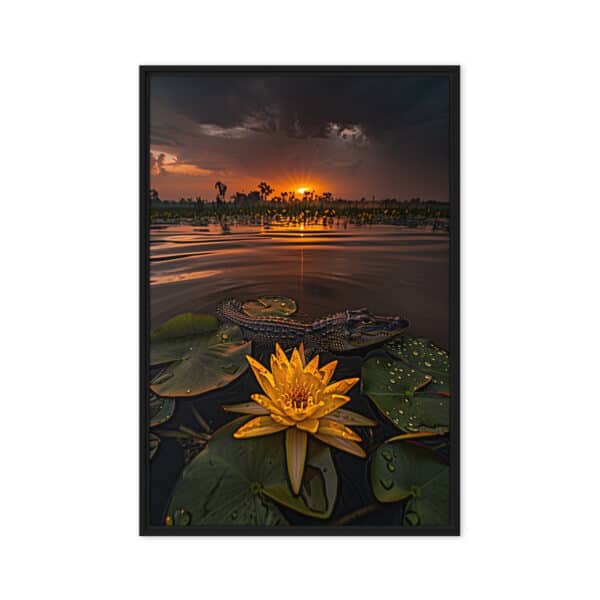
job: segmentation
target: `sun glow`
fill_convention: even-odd
[[[309,191],[309,188],[307,187],[300,187],[296,189],[296,192],[299,194],[303,194],[308,191]]]

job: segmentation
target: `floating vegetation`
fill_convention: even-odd
[[[204,450],[198,454],[184,470],[175,488],[168,508],[166,521],[176,526],[182,510],[188,515],[179,526],[194,525],[268,525],[272,526],[288,524],[278,507],[279,504],[305,515],[325,520],[331,515],[337,494],[338,479],[328,447],[310,441],[307,450],[305,479],[299,495],[292,494],[288,481],[284,447],[284,437],[281,433],[262,438],[236,440],[232,434],[247,421],[249,417],[241,417],[232,421],[216,431]]]
[[[151,365],[163,368],[152,380],[149,401],[149,427],[161,426],[173,417],[177,398],[206,395],[193,406],[186,401],[184,414],[192,414],[198,426],[189,425],[189,418],[172,429],[159,431],[160,436],[173,439],[182,447],[185,466],[170,496],[163,523],[171,527],[220,526],[288,526],[301,516],[342,525],[397,503],[398,517],[404,526],[440,526],[449,524],[449,471],[445,452],[449,428],[450,370],[448,353],[427,340],[404,336],[393,339],[367,358],[336,355],[327,364],[319,365],[319,355],[306,360],[303,343],[287,354],[277,342],[270,358],[270,371],[251,355],[252,346],[235,323],[223,324],[214,316],[188,313],[169,320],[151,335]],[[370,486],[377,502],[350,507],[350,512],[332,517],[338,492],[338,477],[330,446],[362,458],[370,454],[368,462],[355,461],[369,472],[362,485]],[[270,295],[242,305],[247,315],[287,317],[298,310],[294,299]],[[399,434],[390,436],[389,428],[372,431],[377,422],[344,406],[350,401],[349,391],[360,381],[361,396],[353,393],[353,402],[372,403]],[[211,424],[217,414],[242,414],[213,431],[196,407],[205,401]],[[237,386],[232,395],[217,391],[247,373],[249,364],[252,370],[239,385],[247,395],[242,403],[224,404],[238,397]],[[152,460],[162,440],[152,430],[149,434],[149,453]],[[347,378],[332,381],[339,360]],[[378,431],[389,439],[377,448]],[[262,389],[260,393],[252,393],[254,377]]]
[[[151,339],[150,363],[155,366],[170,363],[151,383],[151,389],[155,394],[165,397],[191,397],[226,386],[243,374],[247,367],[245,356],[251,349],[251,342],[244,340],[240,328],[232,324],[219,325],[217,318],[210,315],[194,315],[190,313],[172,318],[152,334]]]
[[[151,394],[149,400],[149,409],[150,427],[154,427],[159,426],[167,422],[173,415],[175,408],[175,399],[171,398],[159,397],[154,394]]]
[[[297,312],[297,306],[295,300],[291,298],[276,296],[259,297],[256,301],[248,301],[243,303],[242,307],[245,313],[252,317],[257,317],[280,316],[287,317]]]
[[[448,353],[426,340],[402,336],[387,343],[383,348],[394,357],[382,355],[370,357],[362,366],[362,390],[372,400],[383,415],[400,430],[411,432],[423,432],[446,433],[449,428],[450,391],[449,380],[449,360]]]
[[[403,524],[410,526],[435,526],[447,524],[449,513],[449,474],[448,465],[430,449],[422,447],[408,441],[397,441],[383,444],[374,454],[370,466],[370,481],[373,492],[379,502],[390,503],[406,500],[403,516]]]
[[[154,366],[171,362],[184,356],[190,345],[190,341],[196,336],[212,332],[218,329],[220,323],[217,318],[212,315],[202,314],[184,313],[170,319],[153,331],[150,337],[150,364]]]
[[[294,350],[290,360],[277,343],[276,353],[271,356],[271,372],[249,355],[247,359],[264,394],[252,394],[251,398],[255,404],[232,405],[225,407],[228,411],[257,415],[234,432],[234,437],[242,439],[268,435],[285,430],[285,448],[288,472],[293,493],[299,494],[304,472],[309,434],[321,441],[351,454],[364,458],[367,454],[356,442],[363,441],[359,435],[340,421],[335,411],[351,400],[346,394],[358,381],[358,377],[330,382],[338,362],[333,361],[319,368],[318,354],[307,364],[302,344]],[[375,422],[361,415],[345,410],[342,417],[345,421],[351,420],[357,424],[374,426]]]
[[[431,384],[428,388],[429,391],[449,391],[450,375],[450,364],[448,352],[438,347],[426,339],[402,336],[388,342],[384,347],[386,351],[399,360],[424,373],[431,375],[432,379]]]

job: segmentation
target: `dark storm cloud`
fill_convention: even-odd
[[[448,108],[448,89],[447,78],[443,76],[394,76],[386,75],[340,76],[320,75],[285,77],[278,76],[258,78],[254,76],[200,77],[196,76],[160,77],[153,84],[153,97],[169,104],[179,113],[198,123],[209,123],[224,128],[244,127],[257,131],[283,131],[291,137],[325,137],[330,134],[332,122],[342,129],[358,124],[368,137],[375,140],[393,140],[422,125],[438,124],[440,130],[446,127]]]

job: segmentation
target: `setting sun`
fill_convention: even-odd
[[[308,191],[309,191],[309,188],[305,187],[300,187],[296,190],[298,194],[303,194]]]

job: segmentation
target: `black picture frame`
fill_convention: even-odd
[[[139,518],[139,533],[143,536],[176,536],[253,535],[260,536],[323,535],[368,536],[460,536],[460,198],[460,136],[459,91],[460,66],[140,66],[140,208],[139,293],[140,297],[139,420]],[[149,493],[150,486],[148,448],[147,386],[149,379],[149,296],[150,292],[149,245],[150,210],[147,200],[150,187],[149,157],[150,153],[150,80],[153,75],[167,73],[235,73],[328,74],[343,73],[347,74],[374,73],[446,75],[449,81],[449,191],[450,213],[449,268],[449,348],[451,358],[452,400],[450,414],[449,456],[450,460],[450,521],[448,527],[351,526],[299,526],[280,528],[258,527],[233,527],[219,526],[176,528],[150,524]]]

